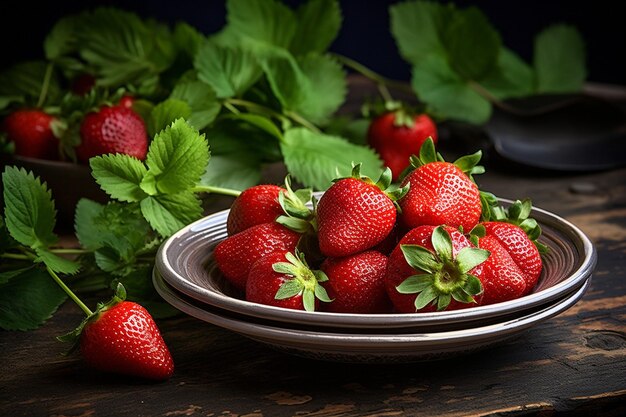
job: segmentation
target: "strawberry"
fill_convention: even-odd
[[[426,114],[408,114],[406,110],[401,108],[397,110],[384,113],[373,119],[368,127],[367,139],[370,146],[375,149],[392,172],[393,176],[393,181],[397,181],[403,170],[409,166],[411,155],[418,154],[423,143],[428,137],[432,138],[433,142],[437,144],[437,127],[433,120]]]
[[[13,112],[6,117],[4,121],[4,129],[6,132],[8,140],[13,142],[15,146],[15,155],[41,159],[58,159],[59,149],[59,142],[53,131],[53,125],[58,119],[41,110],[33,109],[21,109]]]
[[[103,106],[96,112],[90,112],[84,118],[80,127],[81,144],[77,147],[76,152],[79,161],[86,162],[92,157],[110,153],[123,153],[137,158],[141,160],[145,159],[148,148],[148,137],[143,119],[131,109],[119,106]]]
[[[485,172],[483,168],[476,165],[480,159],[480,151],[474,154],[460,158],[453,163],[445,162],[441,156],[435,152],[433,141],[429,139],[422,146],[419,157],[412,158],[412,164],[416,169],[408,174],[403,181],[402,185],[411,184],[408,192],[399,202],[402,212],[401,218],[404,225],[410,229],[422,225],[446,225],[452,227],[462,227],[464,231],[469,231],[479,222],[482,210],[480,192],[471,177],[472,174]]]
[[[263,184],[251,187],[246,189],[234,200],[229,212],[227,220],[227,232],[229,236],[233,235],[258,224],[267,223],[275,221],[277,217],[283,214],[283,210],[278,200],[280,192],[285,191],[285,189],[276,185]]]
[[[411,230],[401,240],[390,256],[385,277],[386,289],[396,311],[405,313],[466,308],[478,304],[482,291],[481,279],[482,271],[482,264],[490,254],[487,250],[474,248],[468,239],[458,230],[450,227],[424,225]]]
[[[501,264],[510,270],[515,271],[515,276],[521,275],[525,285],[515,283],[516,287],[524,287],[513,291],[517,294],[520,290],[522,295],[530,293],[538,281],[542,268],[541,254],[547,252],[547,247],[537,241],[541,233],[541,229],[535,220],[529,217],[532,207],[530,200],[517,200],[506,209],[492,204],[484,217],[495,221],[483,221],[471,231],[472,238],[476,244],[492,251],[494,256],[498,256],[500,260],[492,259],[485,263],[487,271],[496,281],[498,275],[507,276],[498,268],[505,268]],[[511,298],[505,295],[489,295],[486,284],[486,302],[496,302]],[[488,249],[497,245],[502,248],[496,254],[494,249]],[[495,271],[489,271],[488,265]],[[498,254],[503,251],[507,254]],[[513,295],[514,298],[519,295]],[[513,276],[513,272],[509,274]]]
[[[366,177],[360,177],[360,165],[356,165],[353,169],[351,177],[337,179],[334,183],[322,196],[317,206],[317,216],[319,247],[323,254],[330,257],[340,257],[358,253],[374,247],[385,239],[391,233],[396,221],[396,207],[394,201],[402,197],[407,192],[407,187],[388,192],[388,188],[391,182],[391,171],[387,168],[376,183]]]
[[[299,242],[301,235],[276,222],[269,222],[254,226],[228,237],[216,246],[214,252],[214,258],[218,267],[225,277],[236,287],[241,290],[245,290],[249,272],[252,264],[264,256],[276,252],[293,252]]]
[[[101,371],[121,374],[156,380],[166,380],[173,374],[174,364],[170,353],[155,322],[147,310],[135,302],[125,301],[126,293],[122,285],[118,284],[116,294],[111,301],[105,304],[100,304],[95,312],[89,311],[81,302],[77,301],[87,311],[88,316],[77,329],[57,339],[64,341],[78,341],[81,354],[85,362],[90,366]]]
[[[483,264],[483,269],[482,280],[484,291],[483,299],[481,300],[481,304],[491,304],[510,300],[518,298],[526,292],[526,278],[511,256],[494,236],[486,236],[479,239],[479,246],[483,249],[490,251],[490,257]]]
[[[322,264],[320,268],[329,279],[321,284],[327,290],[328,296],[334,300],[326,306],[326,311],[341,313],[382,313],[390,311],[391,305],[385,289],[385,283],[384,279],[387,265],[387,257],[379,252],[371,250],[341,258],[327,258]]]
[[[331,301],[323,287],[318,284],[328,279],[321,271],[313,271],[308,267],[303,254],[296,251],[295,255],[289,252],[274,252],[259,259],[251,266],[246,285],[246,300],[258,303],[285,308],[311,311],[315,311],[319,304],[318,300],[326,302]]]
[[[120,98],[119,102],[119,106],[127,108],[132,109],[134,104],[135,98],[132,96],[128,95],[124,95]]]

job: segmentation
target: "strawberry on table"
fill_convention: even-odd
[[[104,154],[119,153],[130,155],[141,160],[145,159],[148,149],[148,137],[144,121],[138,114],[131,109],[118,104],[117,106],[102,106],[98,111],[88,113],[84,118],[80,127],[81,144],[75,149],[79,161],[86,162],[92,157]]]
[[[490,254],[487,250],[475,248],[465,236],[457,229],[441,226],[436,227],[425,225],[411,230],[401,240],[390,256],[385,279],[386,289],[396,311],[406,313],[458,309],[477,305],[483,290],[481,284],[482,264]]]
[[[4,121],[4,129],[7,135],[8,140],[14,143],[16,155],[34,158],[53,160],[58,159],[59,151],[59,141],[55,135],[53,129],[53,125],[57,119],[53,116],[39,109],[21,109],[13,112],[6,117]]]
[[[101,371],[127,375],[154,380],[165,380],[172,376],[174,369],[174,364],[170,353],[155,322],[147,310],[135,302],[125,301],[126,293],[122,285],[118,284],[115,296],[108,303],[100,304],[95,312],[91,312],[82,302],[77,301],[86,312],[88,316],[78,328],[64,336],[59,337],[60,340],[77,342],[84,361],[90,366]]]
[[[390,312],[391,304],[386,292],[384,279],[387,266],[387,257],[379,252],[371,250],[341,258],[327,258],[322,264],[320,268],[329,279],[321,284],[327,290],[328,296],[334,301],[324,306],[326,311],[342,313],[381,313]]]
[[[279,202],[279,193],[286,190],[280,186],[269,184],[262,184],[247,188],[234,200],[229,212],[227,220],[227,234],[231,236],[251,227],[263,223],[273,222],[279,216],[283,214],[283,210]]]
[[[325,290],[319,283],[327,280],[326,276],[320,271],[311,270],[307,264],[302,253],[295,250],[295,254],[288,252],[276,252],[263,257],[256,261],[251,267],[246,285],[246,300],[262,304],[292,309],[315,311],[319,304],[318,300],[325,302],[331,302]]]
[[[471,175],[484,172],[482,167],[476,165],[480,159],[481,152],[462,157],[453,163],[445,162],[441,156],[436,153],[432,139],[427,139],[421,149],[419,156],[412,158],[412,163],[415,169],[407,175],[401,185],[411,185],[408,193],[398,202],[402,210],[401,218],[404,225],[408,228],[412,228],[423,225],[431,225],[436,226],[444,224],[451,227],[462,227],[464,231],[468,232],[479,222],[482,210],[480,195],[477,185],[473,181]]]
[[[425,140],[430,137],[436,145],[437,141],[437,127],[433,120],[426,113],[416,114],[409,114],[406,109],[401,108],[394,111],[389,111],[382,114],[373,119],[368,129],[367,138],[369,145],[376,150],[383,160],[386,166],[390,168],[393,174],[393,181],[397,180],[404,169],[408,167],[411,156],[419,153],[421,147]]]
[[[323,194],[317,206],[317,219],[319,246],[322,253],[327,256],[334,257],[340,257],[358,253],[371,248],[382,242],[393,230],[396,220],[396,207],[395,202],[407,192],[408,187],[396,188],[390,188],[391,180],[391,171],[387,168],[381,175],[380,179],[375,183],[369,178],[360,176],[360,165],[356,165],[353,169],[351,177],[337,179],[333,185]]]

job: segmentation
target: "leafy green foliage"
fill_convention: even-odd
[[[189,106],[191,111],[188,117],[185,117],[186,121],[194,128],[200,130],[204,129],[212,123],[220,112],[221,105],[217,98],[215,91],[205,84],[199,81],[184,81],[178,83],[172,91],[170,98],[181,100]]]
[[[121,154],[110,154],[96,157],[90,159],[90,166],[92,170],[92,174],[102,189],[113,198],[121,201],[132,202],[139,201],[145,197],[145,192],[140,188],[140,184],[147,171],[142,162],[135,158]]]
[[[336,37],[341,27],[342,19],[340,7],[337,0],[309,0],[308,2],[301,5],[296,12],[297,23],[296,30],[289,49],[295,56],[311,52],[321,53],[325,52]]]
[[[303,128],[294,128],[287,131],[281,146],[287,168],[290,173],[302,183],[320,190],[325,190],[331,183],[333,179],[339,176],[348,176],[352,167],[352,163],[362,163],[362,174],[372,177],[380,176],[382,163],[378,157],[371,149],[355,145],[341,138],[312,132]]]
[[[31,61],[17,64],[0,72],[0,111],[12,104],[18,104],[28,106],[34,106],[37,102],[41,92],[48,69],[48,63],[41,61]],[[53,71],[48,84],[45,105],[55,103],[60,99],[61,91],[56,72]]]
[[[148,136],[152,137],[162,130],[164,129],[177,119],[188,119],[191,115],[192,111],[190,105],[186,102],[180,99],[174,98],[169,98],[159,103],[152,108],[150,115],[147,121]]]
[[[492,101],[550,92],[555,93],[580,91],[585,76],[584,61],[584,48],[579,34],[574,28],[562,25],[547,29],[536,38],[535,46],[534,70],[514,53],[503,46],[499,34],[480,10],[474,7],[459,10],[455,5],[415,0],[396,4],[390,7],[391,30],[401,55],[413,66],[412,86],[419,99],[428,105],[432,113],[442,117],[483,125],[490,117]]]

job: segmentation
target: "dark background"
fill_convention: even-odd
[[[574,25],[580,30],[587,44],[588,80],[592,81],[626,85],[626,67],[624,61],[626,50],[626,2],[602,0],[584,1],[507,1],[495,0],[469,1],[455,0],[458,7],[477,6],[483,10],[501,34],[505,45],[517,52],[528,61],[532,60],[533,36],[549,24],[562,22]],[[186,0],[166,1],[85,1],[71,0],[67,1],[48,1],[35,5],[28,1],[3,1],[0,5],[0,37],[3,47],[0,56],[2,68],[21,60],[41,57],[43,39],[57,19],[69,13],[80,11],[100,5],[112,5],[136,12],[140,15],[172,23],[179,20],[186,21],[204,33],[212,33],[220,29],[225,23],[225,0],[190,1]],[[399,1],[380,0],[374,1],[350,0],[340,0],[344,19],[342,30],[330,50],[351,57],[390,78],[406,80],[410,79],[410,68],[400,57],[389,31],[388,6]],[[301,4],[302,0],[283,0],[291,7]]]

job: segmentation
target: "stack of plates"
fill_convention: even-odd
[[[348,362],[407,362],[442,358],[487,347],[518,335],[525,330],[570,308],[582,297],[588,287],[596,260],[596,252],[589,239],[575,226],[554,214],[535,208],[532,215],[541,225],[543,232],[541,242],[549,247],[540,279],[533,293],[512,301],[462,310],[411,314],[347,314],[290,310],[248,302],[228,284],[215,265],[212,255],[214,247],[226,237],[227,210],[216,213],[187,226],[168,239],[161,247],[157,256],[153,277],[155,288],[166,301],[186,314],[230,330],[289,353],[315,358]]]

